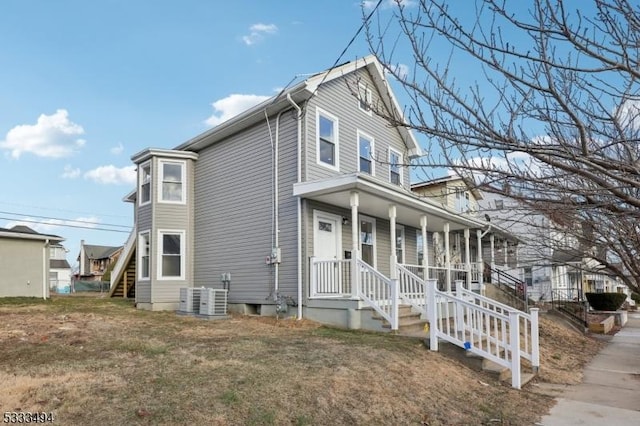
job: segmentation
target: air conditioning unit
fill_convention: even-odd
[[[186,288],[180,288],[180,295],[179,312],[186,314],[198,314],[200,309],[201,294],[204,288],[193,288],[190,287]]]
[[[212,317],[218,317],[223,318],[227,316],[227,306],[228,290],[222,289],[203,288],[201,291],[200,298],[199,313],[201,316]]]

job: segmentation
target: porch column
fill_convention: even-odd
[[[476,233],[477,235],[477,266],[478,270],[480,287],[481,291],[481,295],[485,296],[484,273],[484,266],[482,256],[482,231],[478,229]]]
[[[450,258],[449,231],[450,227],[449,223],[445,223],[443,231],[444,232],[445,256],[446,278],[445,277],[446,282],[446,286],[447,292],[451,293],[451,265]]]
[[[396,205],[390,205],[389,208],[390,232],[391,245],[390,268],[390,275],[389,275],[391,279],[397,279],[397,271],[396,267],[397,259],[396,234]]]
[[[465,248],[465,259],[467,274],[467,290],[471,290],[471,272],[472,270],[471,266],[470,245],[470,231],[467,227],[465,230],[464,228]]]
[[[428,269],[429,263],[428,259],[427,230],[427,215],[422,215],[420,219],[421,230],[423,245],[423,254],[422,265],[424,269],[424,274],[423,279],[426,280],[429,278]]]
[[[492,233],[490,236],[490,256],[491,268],[494,269],[495,269],[495,237]]]
[[[504,266],[507,267],[508,267],[508,241],[505,239],[503,243],[504,257]]]
[[[359,289],[359,277],[357,265],[357,259],[360,257],[359,252],[359,219],[358,214],[359,200],[359,196],[358,192],[353,191],[350,195],[351,215],[352,237],[351,269],[351,297],[354,299],[358,299]]]

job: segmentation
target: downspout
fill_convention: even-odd
[[[45,244],[43,248],[43,299],[46,300],[47,298],[47,275],[46,271],[47,261],[47,248],[49,245],[49,239],[45,239]]]
[[[297,280],[298,286],[297,290],[298,296],[297,300],[298,310],[298,314],[297,319],[300,320],[303,318],[303,313],[302,304],[303,300],[302,295],[302,244],[301,240],[302,226],[301,222],[302,208],[302,200],[300,196],[298,196],[297,203]],[[301,162],[302,150],[302,129],[301,125],[302,111],[300,107],[294,102],[289,92],[287,95],[287,99],[292,106],[296,109],[297,113],[297,183],[300,183],[302,178],[301,170],[302,160]]]

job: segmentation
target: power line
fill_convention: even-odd
[[[0,211],[0,214],[7,214],[25,217],[26,218],[33,218],[55,220],[59,220],[67,222],[71,222],[85,224],[95,224],[96,222],[85,220],[68,219],[64,218],[44,216],[12,212],[4,211]],[[101,226],[116,227],[128,229],[132,227],[128,225],[111,224],[107,223],[100,223]],[[23,220],[21,219],[11,219],[14,220]]]
[[[100,231],[104,231],[124,233],[130,233],[130,231],[115,229],[96,227],[76,225],[67,224],[49,223],[39,221],[23,219],[0,217],[0,219],[14,221],[38,224],[50,226],[61,227],[77,228],[82,229],[86,229]]]
[[[39,206],[30,205],[0,201],[0,204],[22,207],[31,208],[41,210],[58,211],[72,213],[87,215],[98,215],[95,213],[85,212],[66,209],[55,208]],[[100,216],[116,217],[121,218],[126,218],[129,216],[121,215],[107,214],[101,213]]]

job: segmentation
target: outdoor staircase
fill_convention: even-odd
[[[135,298],[136,270],[136,237],[137,233],[134,227],[112,271],[111,278],[110,297]]]
[[[424,330],[427,323],[427,319],[422,319],[422,315],[420,312],[416,312],[410,305],[399,305],[398,312],[398,329],[394,332],[399,335],[414,337],[426,338],[428,333]],[[376,320],[381,321],[383,329],[391,330],[391,325],[388,321],[378,314],[374,312],[372,318]]]
[[[120,297],[135,298],[136,267],[135,255],[130,261],[124,271],[121,277],[116,284],[112,289],[110,295],[112,297]],[[126,286],[126,293],[128,294],[124,295],[124,290]]]

